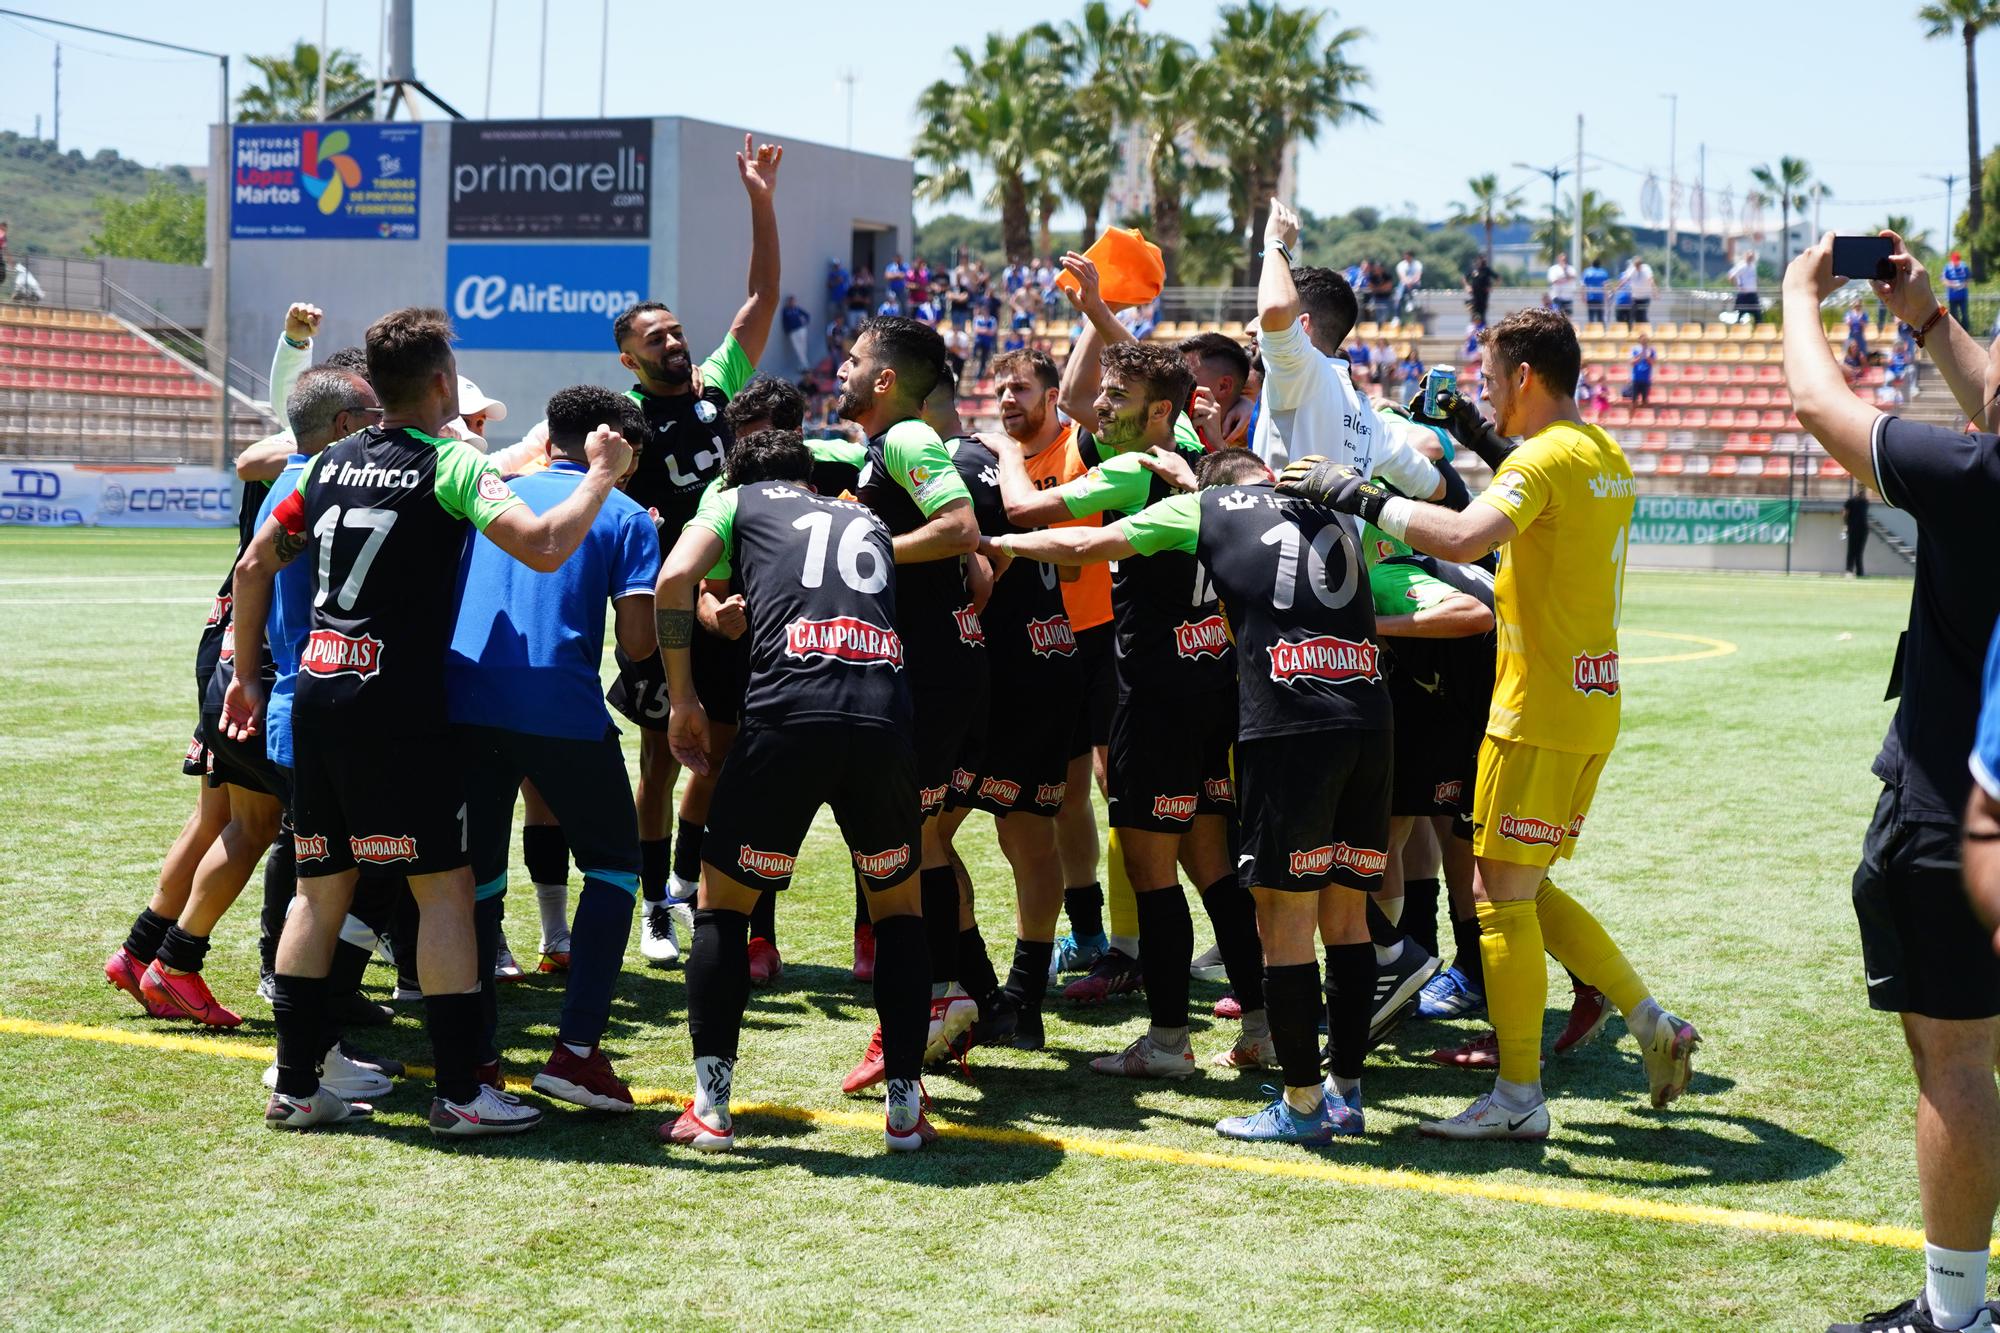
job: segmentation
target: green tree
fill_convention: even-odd
[[[1585,188],[1582,199],[1583,225],[1583,249],[1586,261],[1597,255],[1615,255],[1628,252],[1633,248],[1632,234],[1622,221],[1622,210],[1616,202],[1601,198],[1595,190]],[[1532,238],[1551,262],[1569,252],[1572,222],[1576,214],[1576,198],[1573,193],[1566,201],[1563,212],[1537,225]]]
[[[973,192],[976,169],[988,170],[995,180],[984,201],[1000,210],[1003,242],[1010,257],[1031,254],[1031,212],[1045,192],[1051,175],[1060,119],[1067,99],[1062,62],[1048,42],[1032,32],[1015,35],[992,33],[977,53],[959,45],[949,55],[958,68],[957,79],[940,79],[923,90],[918,99],[920,127],[912,152],[925,173],[917,179],[917,197],[936,203]]]
[[[1493,256],[1495,227],[1513,225],[1520,220],[1521,195],[1517,192],[1502,191],[1495,173],[1487,173],[1467,180],[1468,203],[1452,203],[1453,215],[1447,220],[1453,226],[1478,225],[1483,229],[1483,252],[1490,265]]]
[[[1096,238],[1104,202],[1121,158],[1117,138],[1120,122],[1129,122],[1136,108],[1135,69],[1145,48],[1134,11],[1126,10],[1115,17],[1107,0],[1089,0],[1080,17],[1046,30],[1072,88],[1056,131],[1054,184],[1083,212],[1082,247],[1087,248]]]
[[[1904,215],[1888,215],[1877,230],[1890,230],[1903,238],[1910,253],[1929,268],[1935,269],[1938,256],[1932,245],[1928,232],[1918,227],[1914,220]]]
[[[252,56],[249,61],[262,83],[245,88],[237,97],[236,121],[246,123],[282,123],[311,120],[316,118],[320,64],[319,47],[300,40],[288,55]],[[373,80],[363,72],[358,53],[336,47],[329,52],[326,97],[328,110],[370,88]]]
[[[1780,158],[1775,168],[1768,164],[1752,167],[1751,174],[1760,187],[1767,202],[1777,202],[1781,210],[1781,248],[1780,273],[1789,266],[1790,220],[1793,211],[1803,212],[1809,205],[1815,186],[1809,164],[1802,159],[1785,156]]]
[[[1918,17],[1930,38],[1958,37],[1962,41],[1965,69],[1968,161],[1970,192],[1969,219],[1971,232],[1980,232],[1984,216],[1982,161],[1979,149],[1977,86],[1975,46],[1981,31],[2000,23],[2000,0],[1939,0],[1920,9]],[[1978,247],[1973,246],[1971,264],[1974,279],[1984,279],[1984,259]],[[1943,242],[1948,250],[1953,238],[1945,237]]]
[[[1161,248],[1167,286],[1179,284],[1179,255],[1185,232],[1184,213],[1189,201],[1221,186],[1224,175],[1201,159],[1197,139],[1201,127],[1215,114],[1219,81],[1226,77],[1216,63],[1203,59],[1191,44],[1173,38],[1154,36],[1148,40],[1143,58],[1137,66],[1137,124],[1141,131],[1152,188],[1150,215],[1153,242]]]
[[[1973,205],[1971,200],[1955,221],[1954,234],[1975,273],[2000,268],[2000,147],[1988,154],[1982,165],[1982,191],[1975,198],[1981,207],[1979,226],[1972,225]]]
[[[178,190],[164,180],[156,180],[144,196],[129,201],[101,195],[96,202],[102,222],[85,247],[86,254],[93,257],[119,257],[198,265],[203,262],[206,242],[204,192]]]
[[[1221,141],[1226,153],[1232,226],[1244,250],[1242,273],[1245,284],[1255,284],[1261,264],[1262,237],[1271,198],[1278,190],[1286,153],[1295,142],[1316,143],[1321,130],[1355,120],[1374,120],[1374,111],[1353,97],[1370,83],[1369,73],[1352,59],[1352,48],[1367,35],[1365,29],[1352,27],[1329,33],[1324,26],[1332,11],[1248,0],[1222,10],[1221,25],[1210,40],[1221,100],[1204,119],[1205,129]]]

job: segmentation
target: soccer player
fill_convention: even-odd
[[[658,629],[672,700],[670,743],[680,761],[695,771],[707,765],[706,725],[689,660],[696,590],[703,577],[741,577],[750,621],[751,669],[740,730],[716,780],[703,845],[702,879],[686,971],[697,1089],[691,1106],[660,1131],[664,1140],[706,1151],[726,1151],[736,1143],[730,1102],[748,984],[747,932],[756,897],[788,886],[798,850],[820,806],[830,805],[868,890],[877,948],[874,988],[885,1082],[885,1140],[892,1150],[917,1150],[936,1137],[923,1113],[918,1079],[931,977],[919,874],[920,817],[904,644],[897,630],[898,568],[889,527],[867,506],[819,497],[811,488],[812,458],[795,432],[766,431],[739,439],[726,464],[730,486],[712,491],[665,560],[657,587]],[[880,389],[897,394],[893,364],[870,361],[892,380]]]
[[[613,333],[622,364],[637,381],[628,393],[644,414],[653,436],[625,490],[634,501],[659,515],[661,549],[670,549],[710,480],[718,474],[733,437],[724,412],[731,397],[749,380],[764,350],[779,303],[780,245],[773,196],[783,148],[772,144],[754,146],[748,134],[735,162],[750,204],[751,242],[747,297],[719,346],[698,366],[692,361],[687,334],[675,313],[657,301],[634,304],[614,321]],[[675,904],[679,906],[679,925],[686,926],[694,884],[683,880],[670,903],[671,841],[668,821],[678,769],[659,732],[642,729],[637,805],[643,862],[642,889],[646,908],[640,949],[649,962],[672,963],[680,957]],[[712,667],[726,676],[730,654],[727,647],[700,629],[695,667],[705,681]]]
[[[444,669],[463,548],[474,526],[510,555],[544,572],[557,570],[577,547],[631,457],[628,445],[611,430],[594,431],[587,446],[589,469],[573,497],[537,516],[472,447],[435,434],[456,412],[456,365],[443,312],[409,307],[381,317],[367,333],[368,379],[385,410],[381,423],[348,437],[311,461],[294,491],[277,505],[236,569],[237,672],[225,701],[226,727],[239,740],[261,731],[265,703],[260,676],[273,576],[310,546],[315,548],[312,623],[292,701],[295,756],[293,815],[299,893],[279,944],[273,1006],[278,1038],[278,1083],[265,1112],[271,1127],[304,1129],[373,1113],[366,1103],[351,1104],[320,1085],[327,968],[362,865],[404,871],[422,913],[418,966],[434,1053],[437,1090],[428,1121],[440,1136],[518,1132],[538,1123],[540,1111],[502,1098],[475,1078],[482,1025],[462,773],[446,727]]]
[[[920,884],[933,987],[929,1057],[935,1059],[977,1019],[977,1005],[964,991],[957,974],[960,887],[938,824],[973,718],[985,713],[987,681],[984,635],[967,580],[965,559],[979,543],[970,497],[937,433],[921,420],[923,404],[946,372],[944,344],[936,330],[905,317],[883,316],[864,322],[840,371],[839,414],[868,433],[867,454],[854,493],[889,526],[898,567],[894,610],[911,700],[923,836]],[[842,1085],[850,1093],[872,1086],[886,1076],[884,1052],[875,1040]]]
[[[1495,1089],[1459,1115],[1420,1126],[1427,1135],[1463,1139],[1545,1138],[1551,1125],[1540,1081],[1540,1032],[1547,982],[1543,948],[1618,1006],[1642,1051],[1654,1108],[1664,1107],[1686,1090],[1699,1037],[1694,1027],[1663,1009],[1595,918],[1548,879],[1550,865],[1572,855],[1619,724],[1617,629],[1634,492],[1631,468],[1610,435],[1579,420],[1574,397],[1582,357],[1572,324],[1556,312],[1532,309],[1511,316],[1482,335],[1482,377],[1496,414],[1496,433],[1523,437],[1477,502],[1460,512],[1394,497],[1349,467],[1309,458],[1292,465],[1280,486],[1357,515],[1418,550],[1464,562],[1504,549],[1495,585],[1495,613],[1501,631],[1497,681],[1479,761],[1474,806],[1475,883],[1489,1013],[1496,1029],[1500,1064]]]
[[[584,881],[570,934],[564,1005],[553,1053],[533,1082],[539,1091],[593,1109],[629,1113],[632,1095],[599,1048],[630,930],[640,879],[637,825],[624,758],[598,686],[607,602],[620,648],[632,659],[656,657],[653,594],[660,558],[653,520],[628,495],[608,495],[576,555],[551,575],[534,572],[482,537],[468,549],[456,627],[445,660],[449,710],[466,763],[467,825],[471,844],[482,977],[500,939],[515,793],[527,777],[563,830]],[[602,387],[578,386],[559,391],[548,402],[550,466],[508,484],[534,512],[544,513],[575,494],[588,475],[584,443],[598,426],[608,426],[643,446],[645,426],[629,403]],[[494,1060],[494,991],[485,985],[487,1057]]]
[[[1220,1121],[1217,1132],[1241,1140],[1322,1144],[1363,1131],[1361,1071],[1368,1045],[1376,966],[1366,921],[1367,892],[1379,887],[1387,857],[1391,714],[1355,523],[1319,503],[1277,496],[1267,467],[1246,449],[1212,453],[1200,463],[1198,493],[1165,498],[1103,529],[1058,531],[997,539],[1000,554],[1062,561],[1153,560],[1170,551],[1194,558],[1222,601],[1238,657],[1235,766],[1242,819],[1241,876],[1255,905],[1273,1062],[1282,1072],[1283,1090],[1261,1112]],[[1315,931],[1326,941],[1330,1075],[1322,1082],[1317,1027],[1322,1004]],[[1161,952],[1159,935],[1148,935],[1147,959]],[[1229,959],[1229,936],[1218,921],[1218,936]]]
[[[1135,896],[1142,950],[1139,960],[1151,1023],[1124,1051],[1091,1061],[1097,1072],[1124,1077],[1188,1077],[1197,1067],[1187,1034],[1193,925],[1176,866],[1185,868],[1199,888],[1243,1012],[1243,1039],[1216,1061],[1226,1065],[1262,1064],[1268,1043],[1254,907],[1230,864],[1227,824],[1236,806],[1228,752],[1236,733],[1235,660],[1213,582],[1194,553],[1166,550],[1120,561],[1113,575],[1118,696],[1108,755],[1109,818]],[[1104,347],[1094,417],[1079,424],[1078,449],[1094,466],[1085,476],[1048,492],[1033,487],[1016,442],[1007,436],[992,437],[1008,519],[1024,528],[1087,515],[1129,516],[1173,492],[1141,462],[1143,454],[1176,449],[1176,422],[1194,384],[1181,356],[1166,347],[1127,341]]]

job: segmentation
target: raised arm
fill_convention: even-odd
[[[1106,345],[1135,340],[1132,332],[1119,323],[1114,312],[1102,298],[1095,262],[1076,252],[1068,252],[1061,261],[1064,271],[1077,282],[1077,291],[1069,294],[1073,305],[1085,319],[1085,327],[1065,363],[1058,398],[1059,409],[1085,429],[1094,432],[1098,424],[1095,403],[1101,380],[1100,354]]]
[[[1273,198],[1265,232],[1266,263],[1262,264],[1258,289],[1259,326],[1263,331],[1273,332],[1289,328],[1299,319],[1301,303],[1291,270],[1291,258],[1287,252],[1297,240],[1300,224],[1297,214],[1284,203]],[[1279,250],[1277,263],[1268,262],[1272,250]]]
[[[606,424],[594,429],[585,446],[588,469],[574,493],[567,499],[538,516],[525,504],[515,504],[498,514],[483,529],[484,535],[507,553],[538,572],[552,572],[561,567],[583,540],[603,503],[630,462],[631,450],[623,437]],[[487,474],[499,486],[497,470]]]
[[[761,358],[780,302],[780,243],[773,198],[777,173],[784,151],[781,146],[767,143],[753,148],[753,137],[746,133],[743,150],[735,156],[739,175],[749,198],[752,242],[748,278],[748,297],[732,321],[731,332],[753,365]]]
[[[269,374],[270,402],[275,416],[282,427],[289,428],[286,412],[286,402],[298,378],[311,365],[312,343],[323,317],[321,308],[301,301],[289,306],[283,330],[275,348]]]
[[[1856,479],[1879,489],[1872,456],[1872,440],[1879,411],[1855,397],[1828,345],[1820,319],[1820,303],[1842,284],[1832,273],[1831,252],[1833,233],[1827,232],[1818,243],[1801,252],[1788,267],[1783,277],[1783,371],[1795,413],[1803,427]]]

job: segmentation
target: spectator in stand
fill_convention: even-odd
[[[1496,276],[1485,256],[1480,255],[1464,281],[1472,324],[1479,329],[1486,325],[1491,292],[1496,280]],[[1467,355],[1476,358],[1478,354],[1476,347]]]
[[[991,285],[991,276],[983,260],[975,257],[970,262],[968,273],[968,287],[976,302],[987,294]]]
[[[1414,311],[1417,292],[1421,289],[1423,274],[1423,265],[1413,250],[1405,250],[1395,269],[1397,283],[1395,295],[1395,308],[1399,319],[1405,313]]]
[[[1573,308],[1580,285],[1579,275],[1566,256],[1560,257],[1549,267],[1547,278],[1548,286],[1547,291],[1550,307],[1565,317],[1573,320]]]
[[[1372,351],[1367,342],[1357,341],[1348,352],[1350,376],[1357,389],[1365,391],[1375,388],[1376,380]],[[1193,339],[1189,339],[1181,345],[1184,350]]]
[[[1033,326],[1036,313],[1040,308],[1040,294],[1038,288],[1025,286],[1012,294],[1010,304],[1013,312],[1011,323],[1012,328],[1017,331],[1025,331]]]
[[[1475,320],[1469,327],[1462,351],[1462,360],[1476,362],[1481,359],[1481,342],[1486,326],[1483,321]]]
[[[909,279],[910,289],[914,292],[928,292],[931,288],[932,276],[928,263],[920,256],[909,268]]]
[[[890,317],[899,316],[903,313],[900,303],[893,297],[885,294],[883,299],[877,307],[874,313],[879,317]]]
[[[1600,257],[1594,257],[1579,277],[1586,303],[1586,322],[1606,326],[1606,294],[1611,278]]]
[[[1868,366],[1868,357],[1863,339],[1852,336],[1847,341],[1845,354],[1841,364],[1843,374],[1850,389],[1857,387]]]
[[[1849,341],[1859,346],[1861,352],[1865,358],[1868,349],[1867,344],[1868,323],[1863,304],[1859,297],[1851,301],[1845,320]]]
[[[1374,320],[1380,323],[1387,323],[1395,318],[1397,289],[1393,273],[1387,264],[1370,260],[1369,288]]]
[[[982,309],[972,322],[974,354],[977,360],[976,378],[983,379],[987,376],[989,364],[995,352],[998,332],[998,319],[988,310]]]
[[[938,305],[927,292],[911,312],[911,317],[922,323],[935,328],[941,323],[941,311]]]
[[[6,259],[9,222],[5,219],[0,217],[0,273],[4,273],[6,269]]]
[[[1009,352],[1022,350],[1026,348],[1027,342],[1024,329],[1017,325],[1009,330],[1002,344],[1002,350]]]
[[[1399,379],[1413,393],[1422,380],[1426,369],[1419,354],[1416,343],[1404,343],[1400,349]]]
[[[1728,271],[1728,277],[1735,287],[1735,308],[1740,322],[1746,319],[1753,324],[1761,323],[1762,303],[1758,291],[1758,261],[1755,251],[1746,251]]]
[[[1624,395],[1636,406],[1650,406],[1650,391],[1657,352],[1650,342],[1649,335],[1642,331],[1630,353],[1630,383]]]
[[[863,265],[854,273],[848,300],[848,322],[850,329],[857,329],[874,308],[875,294],[875,279],[871,265]]]
[[[893,304],[893,310],[888,313],[902,314],[906,304],[908,275],[899,254],[894,254],[882,273],[882,279],[886,288],[885,307]]]
[[[1343,271],[1343,275],[1348,282],[1351,289],[1359,293],[1363,291],[1366,275],[1366,261],[1358,260]]]
[[[38,281],[23,262],[17,260],[14,266],[12,299],[16,302],[27,304],[38,304],[44,299],[44,291]]]
[[[1961,252],[1952,251],[1942,274],[1945,283],[1949,313],[1962,327],[1969,327],[1969,283],[1971,275],[1969,267],[1963,260]]]
[[[1622,281],[1615,286],[1612,299],[1613,313],[1613,320],[1629,328],[1632,322],[1632,290]]]
[[[1028,283],[1031,277],[1030,271],[1019,257],[1011,257],[1002,275],[1004,289],[1008,296]]]
[[[1046,318],[1054,318],[1058,315],[1059,290],[1056,286],[1057,269],[1046,257],[1038,262],[1036,273],[1036,283],[1039,290],[1043,313]]]
[[[1580,404],[1588,409],[1592,419],[1602,415],[1609,402],[1608,376],[1602,364],[1592,364],[1586,368],[1578,396]]]
[[[952,330],[945,338],[947,357],[954,383],[962,382],[972,346],[971,336],[967,330],[961,328]]]
[[[1913,347],[1898,340],[1886,370],[1885,381],[1877,395],[1878,405],[1897,406],[1906,404],[1913,395],[1916,362]]]
[[[845,322],[851,281],[848,269],[835,258],[829,261],[826,283],[827,293],[827,318]]]
[[[1657,284],[1649,264],[1640,256],[1635,255],[1630,260],[1619,281],[1619,288],[1630,295],[1630,311],[1629,322],[1645,325],[1650,323],[1650,305],[1656,293]]]
[[[1846,540],[1845,573],[1857,578],[1865,577],[1864,556],[1869,532],[1868,519],[1869,501],[1865,489],[1857,485],[1843,504],[1843,517]]]
[[[789,294],[784,297],[780,313],[780,323],[785,337],[801,370],[808,366],[808,331],[812,317],[798,304],[795,296]]]

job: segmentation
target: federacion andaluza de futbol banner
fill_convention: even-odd
[[[1783,545],[1790,541],[1795,527],[1798,506],[1796,501],[1755,497],[1709,497],[1658,495],[1639,495],[1636,502],[1631,531],[1632,545]]]

